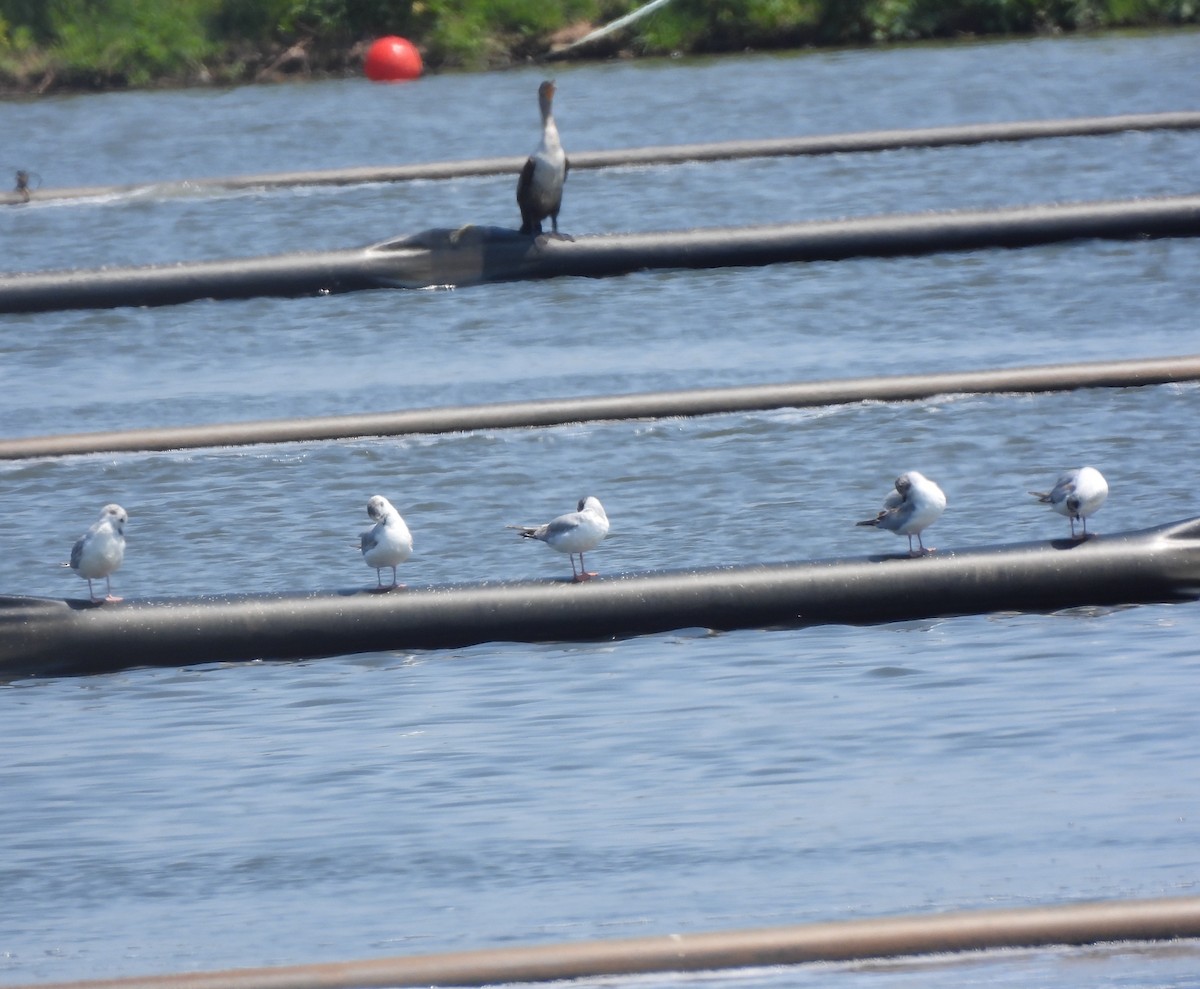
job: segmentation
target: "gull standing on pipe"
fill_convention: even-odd
[[[110,576],[122,565],[125,548],[124,527],[128,519],[127,513],[119,504],[107,504],[102,510],[99,518],[73,546],[68,566],[88,582],[89,596],[93,603],[121,601],[111,593]],[[106,598],[97,598],[93,590],[92,581],[102,577],[106,580]]]
[[[570,557],[574,582],[585,581],[598,574],[585,570],[583,554],[597,546],[609,532],[609,520],[599,500],[593,496],[587,496],[578,502],[577,511],[559,516],[547,523],[537,526],[507,526],[520,531],[522,537],[542,541],[559,552],[567,553]],[[575,569],[574,556],[579,555],[579,573]]]
[[[1102,506],[1108,494],[1108,485],[1101,473],[1093,467],[1087,466],[1081,468],[1071,469],[1060,474],[1052,490],[1046,493],[1028,492],[1042,503],[1049,504],[1052,510],[1069,518],[1071,529],[1071,538],[1081,540],[1089,538],[1085,520]],[[1075,527],[1076,520],[1082,521],[1082,532],[1076,536]]]
[[[921,532],[941,516],[947,504],[946,496],[938,485],[917,471],[909,471],[896,478],[894,489],[885,498],[883,508],[876,517],[855,523],[860,526],[871,526],[891,531],[908,537],[909,555],[914,557],[935,551],[922,545]],[[914,551],[912,541],[914,534],[918,541],[918,548]]]
[[[361,533],[360,542],[362,555],[367,565],[376,569],[377,575],[376,591],[386,591],[398,587],[396,567],[410,557],[413,547],[412,536],[405,522],[393,505],[385,497],[376,495],[370,498],[367,505],[367,514],[377,524]],[[393,570],[393,582],[389,585],[382,584],[381,570],[389,567]]]
[[[552,111],[552,102],[556,87],[552,80],[541,82],[538,93],[539,104],[542,120],[542,139],[537,149],[527,160],[520,175],[516,196],[522,219],[521,234],[536,236],[542,233],[542,219],[550,218],[554,235],[570,239],[558,234],[557,219],[561,204],[563,188],[569,168],[569,162],[562,147]]]

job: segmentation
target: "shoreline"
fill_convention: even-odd
[[[48,51],[24,52],[25,69],[16,69],[10,60],[0,59],[0,100],[17,101],[46,96],[63,96],[128,91],[150,91],[268,85],[362,77],[365,53],[373,37],[348,45],[317,45],[301,42],[286,46],[231,46],[211,58],[177,71],[163,72],[143,82],[133,82],[119,71],[68,69],[50,64]],[[799,54],[835,51],[862,51],[929,45],[988,44],[1055,38],[1091,38],[1200,32],[1200,23],[1131,25],[1073,30],[1055,29],[1028,32],[958,33],[951,37],[935,36],[846,42],[763,45],[724,49],[699,45],[685,51],[638,50],[636,39],[602,39],[574,51],[568,47],[597,26],[580,22],[540,40],[538,52],[530,52],[530,39],[517,39],[505,45],[500,37],[488,39],[489,57],[484,64],[460,64],[429,57],[428,45],[416,42],[425,62],[424,76],[464,72],[496,72],[537,65],[578,64],[660,58],[716,57],[749,54]]]

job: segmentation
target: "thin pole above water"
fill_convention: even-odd
[[[633,166],[662,166],[691,162],[861,153],[1075,137],[1095,137],[1135,131],[1200,129],[1200,111],[1167,112],[1048,120],[990,123],[803,136],[570,152],[572,171]],[[31,203],[120,196],[189,195],[311,186],[346,186],[358,184],[440,180],[519,174],[526,157],[522,155],[426,163],[269,173],[89,187],[44,187],[28,190]],[[26,202],[22,192],[0,193],[0,204],[20,205]]]
[[[959,952],[1117,942],[1151,942],[1200,937],[1200,897],[1111,901],[863,919],[789,926],[479,950],[417,956],[48,984],[36,989],[370,989],[386,987],[499,985],[616,976],[865,960]]]
[[[866,401],[917,401],[941,394],[992,393],[1038,393],[1102,387],[1138,387],[1200,380],[1200,354],[1173,357],[1031,366],[978,370],[600,396],[548,399],[346,415],[38,436],[0,440],[0,460],[123,452],[157,451],[279,443],[554,426],[571,423],[695,416],[845,404]]]

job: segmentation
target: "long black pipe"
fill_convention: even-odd
[[[515,402],[350,415],[26,437],[0,441],[0,460],[116,452],[151,451],[380,436],[443,433],[484,429],[540,427],[590,421],[680,417],[784,408],[798,408],[871,401],[912,401],[940,394],[989,393],[1034,393],[1098,387],[1131,387],[1200,380],[1200,355],[1148,359],[1018,367],[991,370],[895,376]]]
[[[749,929],[663,935],[598,941],[491,948],[445,953],[284,966],[143,976],[24,986],[11,989],[386,989],[404,987],[493,986],[670,972],[685,972],[903,957],[1008,948],[1164,941],[1200,937],[1200,897],[1182,897],[1152,900],[1102,901],[935,914],[885,917]]]
[[[613,639],[693,627],[719,630],[881,622],[997,611],[1045,611],[1077,606],[1189,600],[1200,597],[1200,517],[1142,531],[1093,537],[1084,542],[1058,540],[935,553],[924,557],[888,556],[626,575],[575,584],[555,581],[487,583],[405,589],[382,594],[368,592],[250,595],[134,600],[96,605],[86,601],[19,597],[0,597],[0,678],[94,674],[138,666],[174,666],[259,659],[294,659],[375,651],[463,647],[489,641],[527,642]]]
[[[436,229],[361,249],[133,268],[26,273],[0,276],[0,312],[163,305],[206,299],[315,295],[375,288],[422,288],[568,276],[609,277],[649,269],[744,266],[1003,247],[1014,248],[1085,238],[1122,239],[1200,235],[1200,195],[1152,199],[1017,207],[991,210],[897,215],[762,226],[588,236],[571,241],[523,236],[512,230],[469,225],[455,230]]]
[[[769,139],[725,141],[639,148],[571,152],[571,168],[577,170],[627,166],[665,165],[685,162],[874,152],[907,148],[929,148],[1082,136],[1100,136],[1132,131],[1200,129],[1200,112],[1185,111],[1037,121],[1008,122]],[[330,170],[311,170],[145,184],[83,187],[43,188],[29,191],[32,202],[180,191],[227,191],[447,179],[520,173],[524,156],[389,166],[371,166]],[[21,204],[25,197],[12,192],[0,194],[0,204]]]

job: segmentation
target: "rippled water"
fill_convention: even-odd
[[[1189,604],[717,635],[698,630],[603,644],[507,645],[16,682],[0,692],[0,891],[0,976],[6,983],[305,961],[958,909],[1196,893],[1198,608]],[[889,534],[857,529],[902,468],[921,468],[945,487],[951,508],[928,535],[945,549],[1063,535],[1067,524],[1028,498],[1062,467],[1089,461],[1104,469],[1113,493],[1093,524],[1110,532],[1200,515],[1195,434],[1200,388],[1192,385],[1025,396],[943,396],[929,401],[427,437],[41,460],[0,465],[4,518],[0,591],[78,596],[81,581],[56,566],[103,502],[118,499],[131,513],[127,562],[114,581],[125,596],[348,587],[373,581],[354,545],[369,494],[391,496],[413,527],[417,552],[402,574],[413,585],[498,577],[561,577],[565,560],[502,529],[562,512],[586,491],[604,499],[614,532],[588,562],[605,572],[870,553],[900,545]],[[516,284],[469,289],[3,317],[0,327],[0,410],[7,436],[581,395],[1197,352],[1200,244],[1170,240]],[[1200,60],[1200,35],[1180,34],[686,62],[618,63],[560,70],[558,117],[569,149],[1189,108]],[[536,68],[494,75],[433,77],[398,89],[352,81],[213,92],[121,94],[0,104],[7,156],[57,186],[524,153],[536,140]],[[571,176],[562,226],[575,233],[1194,192],[1200,133],[1178,132],[868,155],[581,172]],[[212,196],[149,194],[3,210],[6,270],[135,263],[357,246],[428,226],[515,222],[511,178]],[[1192,946],[1002,953],[980,959],[603,981],[596,984],[1141,986],[1195,984]]]

